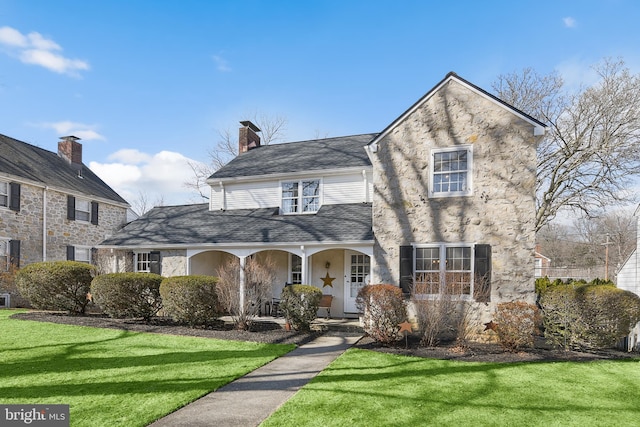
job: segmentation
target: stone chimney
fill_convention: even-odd
[[[239,123],[243,126],[239,128],[239,155],[260,146],[260,138],[256,133],[262,131],[254,124],[250,121],[242,121]]]
[[[82,145],[78,142],[80,138],[73,136],[65,136],[60,138],[60,140],[58,143],[58,155],[72,165],[78,166],[82,166]]]

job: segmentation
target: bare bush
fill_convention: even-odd
[[[275,263],[268,257],[259,260],[255,257],[247,258],[244,268],[245,282],[244,289],[241,289],[241,270],[239,258],[230,259],[219,268],[217,274],[219,280],[217,286],[219,302],[224,311],[231,316],[236,328],[244,330],[249,329],[255,318],[260,312],[261,305],[266,301],[270,301],[272,294],[272,285],[275,279]]]

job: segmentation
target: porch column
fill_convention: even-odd
[[[306,253],[304,245],[300,245],[301,255],[301,268],[302,284],[308,284],[307,258]]]
[[[244,316],[245,306],[245,291],[246,277],[245,272],[246,260],[246,256],[239,256],[239,263],[240,266],[239,271],[239,312],[240,316]]]

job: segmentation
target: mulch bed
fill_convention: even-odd
[[[306,332],[286,331],[278,324],[271,322],[255,322],[250,331],[235,330],[232,325],[221,322],[205,327],[191,328],[177,324],[170,319],[161,317],[154,318],[148,322],[138,319],[113,319],[100,314],[90,314],[83,316],[71,316],[63,313],[32,311],[14,314],[12,318],[76,325],[136,331],[232,340],[301,345],[314,339],[324,332],[318,331]],[[497,343],[480,343],[472,342],[462,347],[454,342],[444,342],[435,347],[421,347],[418,336],[410,335],[406,339],[391,346],[384,346],[365,336],[354,347],[393,354],[440,359],[464,361],[509,363],[540,361],[588,361],[618,359],[631,359],[640,360],[640,354],[614,350],[606,350],[590,352],[568,351],[550,348],[541,337],[537,339],[534,348],[529,348],[516,352],[507,352]]]

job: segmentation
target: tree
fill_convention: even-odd
[[[207,152],[209,163],[207,164],[188,162],[193,172],[193,180],[184,183],[185,187],[192,189],[199,193],[200,197],[206,201],[209,197],[202,190],[207,188],[206,181],[208,177],[238,155],[238,135],[237,130],[233,131],[228,128],[218,132],[218,140],[213,148]],[[260,133],[261,145],[267,145],[281,141],[285,138],[286,127],[289,121],[286,118],[278,115],[272,116],[265,114],[254,113],[249,119],[262,131]]]
[[[614,61],[606,59],[592,68],[599,79],[594,85],[571,92],[565,90],[564,83],[558,73],[541,76],[529,67],[521,72],[499,76],[493,87],[499,98],[548,124],[549,130],[537,149],[538,159],[536,195],[536,232],[555,218],[559,211],[567,208],[591,216],[604,207],[629,203],[636,196],[629,193],[628,188],[640,165],[640,75],[631,73],[622,60]]]

